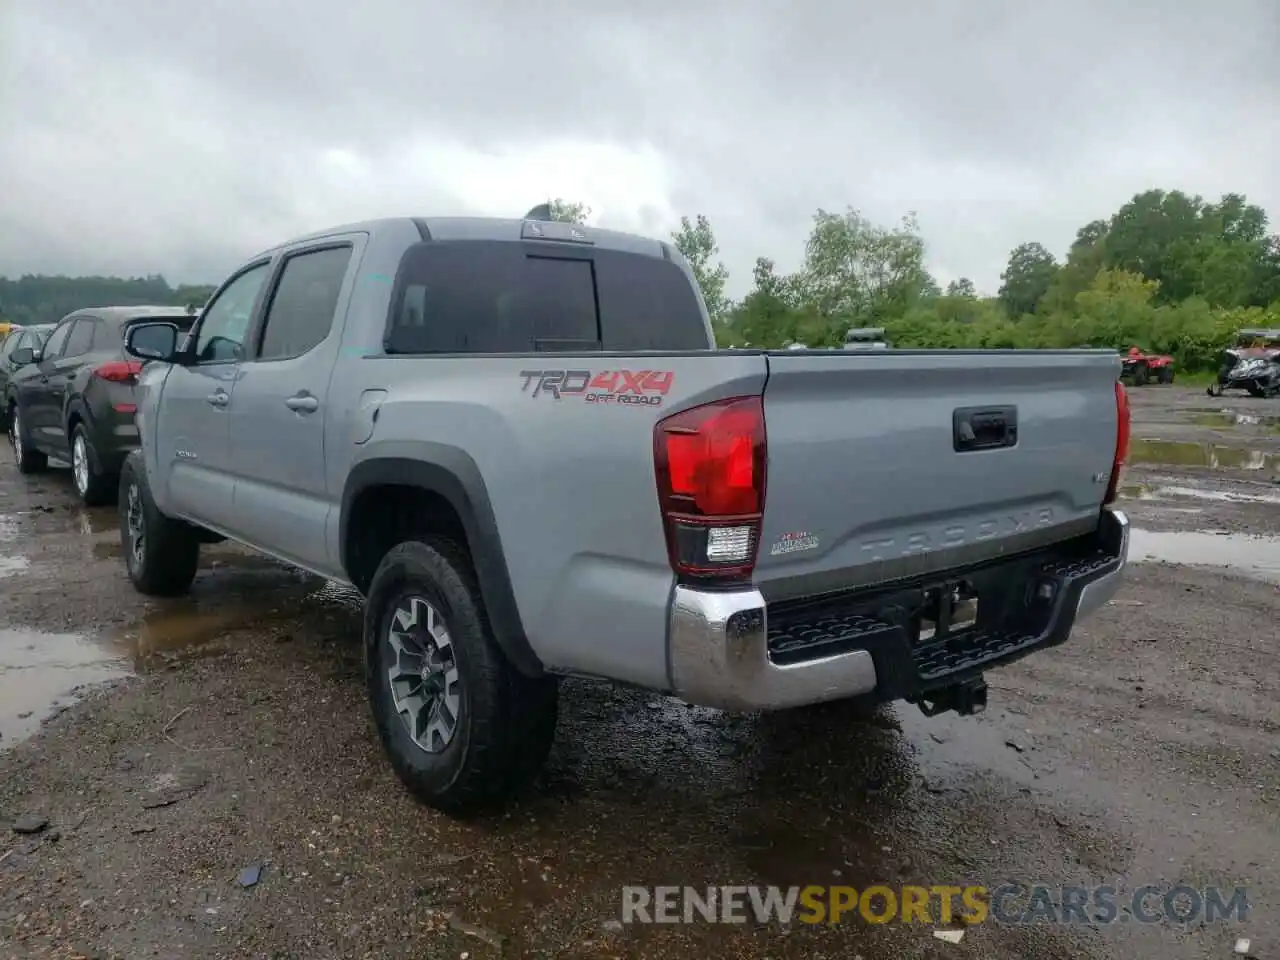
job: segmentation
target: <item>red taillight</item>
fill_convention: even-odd
[[[1130,406],[1126,389],[1122,383],[1117,380],[1115,384],[1115,396],[1117,415],[1117,435],[1111,475],[1104,502],[1108,504],[1114,502],[1117,498],[1130,446],[1131,420]]]
[[[764,500],[766,465],[766,434],[761,397],[739,397],[709,403],[672,415],[655,425],[654,450],[658,494],[672,567],[680,575],[720,578],[748,577],[755,565]]]
[[[134,382],[143,365],[141,361],[113,361],[101,365],[94,370],[94,375],[108,381],[120,383],[130,383]]]

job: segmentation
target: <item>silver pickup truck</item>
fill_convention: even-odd
[[[178,594],[195,578],[200,544],[225,538],[355,588],[366,597],[364,640],[368,692],[380,737],[398,775],[426,803],[461,814],[499,802],[542,765],[554,734],[559,675],[602,676],[726,710],[780,710],[840,699],[915,701],[925,712],[982,710],[985,670],[1065,641],[1075,622],[1113,596],[1128,558],[1128,520],[1112,507],[1128,445],[1129,411],[1113,351],[716,351],[705,306],[685,260],[668,243],[568,224],[528,220],[398,218],[344,226],[278,246],[246,261],[216,292],[188,336],[164,322],[132,326],[126,349],[145,362],[137,398],[141,448],[128,458],[120,482],[120,528],[130,580],[144,594]]]

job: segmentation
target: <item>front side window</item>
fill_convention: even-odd
[[[235,278],[216,298],[205,313],[198,329],[195,347],[195,359],[197,363],[212,363],[242,360],[244,342],[260,292],[267,277],[269,264],[264,262],[248,269]]]
[[[43,358],[51,360],[61,357],[74,321],[66,321],[59,325],[50,336],[43,351]]]

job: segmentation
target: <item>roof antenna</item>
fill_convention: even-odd
[[[534,207],[527,212],[523,219],[527,220],[548,221],[553,221],[551,206],[550,203],[544,203]]]

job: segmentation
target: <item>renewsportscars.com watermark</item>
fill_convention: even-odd
[[[872,885],[861,889],[850,886],[821,885],[782,887],[770,886],[623,886],[621,919],[623,923],[779,923],[829,924],[852,921],[871,923],[979,924],[991,921],[1012,925],[1033,923],[1103,925],[1115,923],[1178,924],[1229,920],[1246,921],[1249,908],[1247,888],[1233,888],[1145,885],[1126,892],[1114,886],[1087,886],[1036,884],[1007,884],[992,888],[981,886],[950,886]]]

